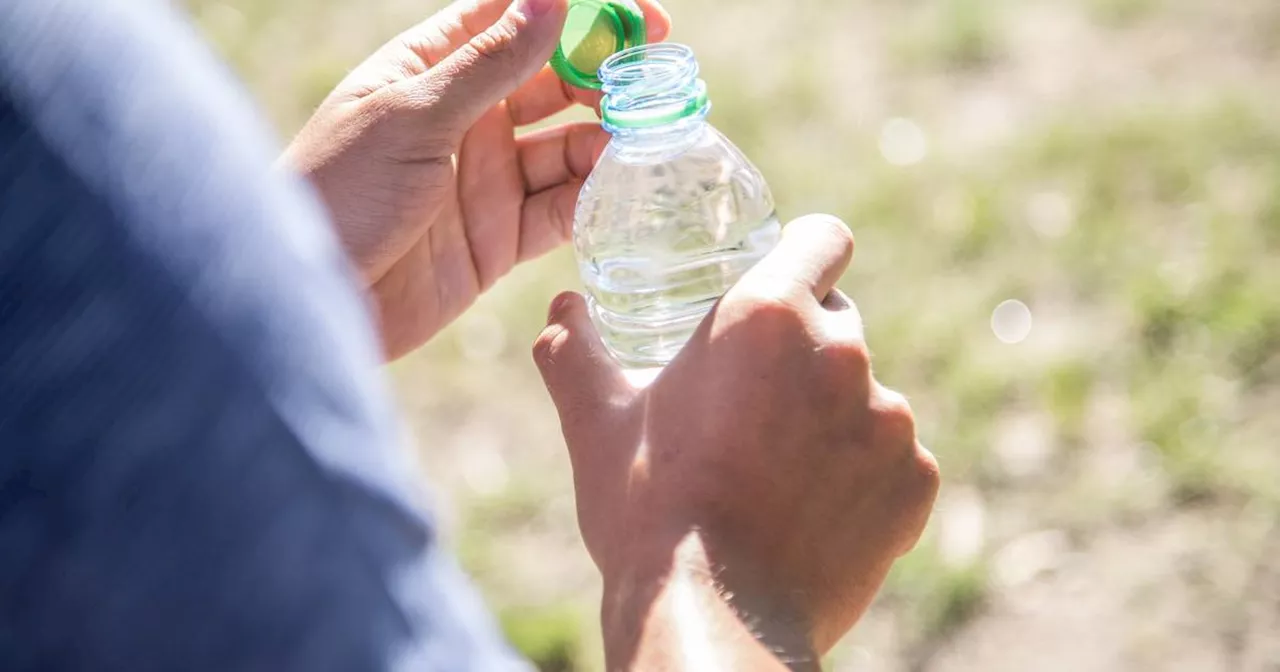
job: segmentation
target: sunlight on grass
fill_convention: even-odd
[[[946,557],[935,521],[920,548],[903,558],[854,641],[861,652],[832,655],[832,669],[859,669],[865,660],[885,661],[884,669],[998,669],[994,662],[963,667],[947,656],[966,642],[967,630],[1024,588],[995,580],[1008,570],[999,549],[1027,547],[1064,563],[1110,533],[1173,521],[1188,510],[1229,521],[1242,512],[1280,521],[1280,262],[1280,132],[1274,76],[1280,67],[1280,10],[1261,0],[1209,3],[1162,0],[923,0],[911,2],[803,0],[785,7],[754,0],[729,6],[670,0],[678,35],[698,50],[713,102],[712,121],[749,155],[769,180],[784,219],[819,210],[842,216],[858,237],[857,259],[840,284],[860,304],[878,377],[908,395],[918,415],[920,440],[938,455],[948,491],[980,495],[986,516],[963,563]],[[571,252],[562,250],[517,270],[421,352],[391,368],[405,409],[420,438],[433,485],[447,494],[457,527],[453,545],[499,614],[509,639],[544,670],[598,670],[595,576],[576,535],[569,475],[557,421],[528,353],[556,291],[580,288]],[[225,0],[189,0],[188,5],[218,49],[243,76],[286,138],[296,130],[328,89],[380,43],[442,3]],[[978,96],[1003,101],[1011,112],[999,141],[973,155],[957,150],[969,128],[949,122]],[[1010,299],[1027,305],[1035,324],[1023,338],[1002,342],[991,329],[992,312]],[[502,459],[503,479],[470,478],[487,463],[466,455],[482,443]],[[1146,617],[1133,610],[1098,621],[1115,633]],[[1208,579],[1228,586],[1234,568],[1224,563],[1206,568]],[[1138,558],[1132,573],[1149,578],[1164,558]],[[1046,572],[1026,579],[1026,586],[1055,580]],[[1120,595],[1133,587],[1118,582],[1104,587]],[[591,118],[581,109],[556,118]],[[1154,25],[1166,32],[1137,37]]]

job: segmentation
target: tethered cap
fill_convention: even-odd
[[[643,13],[633,0],[571,0],[564,29],[550,62],[552,68],[562,80],[576,87],[595,90],[601,88],[598,70],[605,60],[617,52],[646,43],[646,27]]]

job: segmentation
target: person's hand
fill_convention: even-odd
[[[416,348],[458,315],[517,262],[543,254],[568,239],[578,192],[607,138],[595,122],[565,125],[517,137],[515,129],[543,120],[576,102],[597,106],[601,95],[565,86],[545,64],[553,52],[567,13],[567,0],[460,0],[390,42],[354,71],[333,91],[286,152],[285,162],[312,180],[331,212],[344,245],[376,298],[386,354],[392,359]],[[654,0],[638,0],[645,14],[650,42],[664,39],[669,30],[670,19]]]
[[[845,225],[819,215],[790,223],[779,246],[725,296],[679,356],[647,387],[631,385],[600,343],[581,296],[564,294],[553,303],[548,325],[535,343],[534,354],[559,413],[572,462],[580,526],[588,550],[604,576],[606,642],[611,628],[633,631],[624,652],[610,652],[612,670],[643,656],[652,616],[644,611],[685,569],[681,563],[701,564],[733,606],[768,644],[805,655],[825,652],[853,625],[869,605],[894,560],[914,546],[931,511],[940,481],[936,461],[916,440],[913,415],[904,398],[874,381],[858,311],[833,285],[852,259],[853,241]]]

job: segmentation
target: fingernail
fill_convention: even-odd
[[[545,15],[551,11],[559,0],[520,0],[519,5],[520,12],[528,18],[533,18]]]

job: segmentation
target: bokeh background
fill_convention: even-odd
[[[910,396],[947,481],[924,543],[900,563],[870,615],[830,657],[827,669],[870,671],[1133,670],[1280,671],[1280,4],[1273,0],[668,0],[677,39],[696,48],[715,104],[711,120],[751,156],[771,182],[784,219],[817,210],[841,215],[858,237],[859,255],[841,286],[861,304],[879,377]],[[391,367],[451,544],[474,576],[513,642],[545,670],[599,670],[598,580],[576,535],[568,469],[554,414],[527,353],[555,291],[579,286],[566,251],[521,268],[421,353]],[[440,7],[439,0],[187,0],[197,23],[248,84],[284,138],[292,135],[333,83],[380,43]]]

